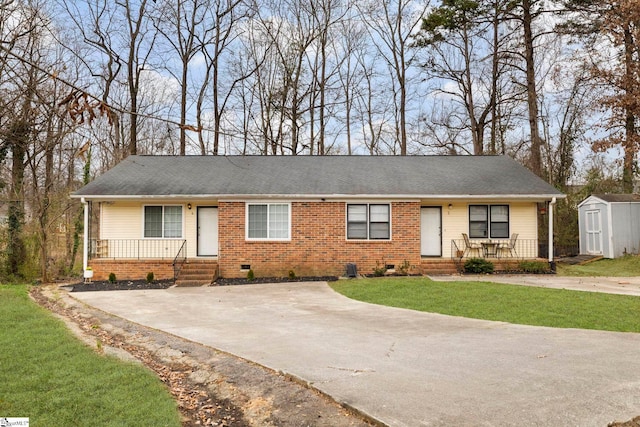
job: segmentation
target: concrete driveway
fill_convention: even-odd
[[[300,378],[320,390],[389,426],[454,426],[467,425],[500,426],[546,425],[561,426],[604,426],[614,420],[627,420],[640,414],[640,334],[532,327],[446,316],[378,306],[349,300],[330,289],[326,283],[273,284],[136,291],[85,292],[70,295],[93,306],[141,324],[162,330],[236,355]]]

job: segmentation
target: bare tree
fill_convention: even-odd
[[[174,2],[165,2],[159,9],[154,24],[156,29],[163,37],[170,47],[165,53],[166,57],[176,56],[179,60],[180,69],[173,72],[172,67],[166,67],[179,83],[180,87],[180,100],[179,104],[180,112],[179,123],[180,143],[179,154],[185,156],[186,148],[187,116],[189,80],[190,73],[189,65],[194,57],[203,49],[203,42],[209,38],[209,33],[213,30],[205,20],[208,8],[212,6],[210,0],[179,0]]]
[[[338,69],[338,77],[343,99],[344,125],[347,148],[347,155],[353,154],[353,148],[354,118],[356,98],[360,92],[362,83],[364,79],[364,72],[358,65],[358,57],[366,48],[366,39],[365,41],[366,30],[362,24],[354,19],[342,21],[338,24],[340,28],[339,32],[340,36],[337,42],[336,50],[340,50],[343,54],[343,58]]]
[[[395,125],[396,129],[396,139],[399,146],[401,155],[407,155],[407,114],[411,79],[408,73],[410,64],[409,49],[414,31],[419,27],[421,19],[428,8],[428,2],[418,2],[407,0],[383,0],[381,1],[369,1],[358,5],[361,15],[369,27],[379,53],[386,63],[390,76],[388,82],[393,88],[393,96],[395,101],[396,117]]]
[[[138,150],[140,104],[141,98],[141,86],[144,78],[143,73],[151,68],[150,59],[157,36],[157,32],[151,21],[151,3],[147,0],[119,0],[112,2],[105,0],[86,0],[76,1],[62,0],[62,6],[87,45],[91,48],[91,52],[79,51],[79,55],[88,55],[85,64],[90,73],[103,81],[103,101],[122,106],[121,110],[126,112],[128,119],[126,136],[128,141],[126,145],[129,154],[136,154]],[[126,88],[126,99],[119,99],[112,93],[113,85],[123,83]],[[115,135],[117,142],[120,135]]]
[[[504,5],[499,1],[492,5],[469,2],[461,2],[445,3],[441,6],[432,10],[422,21],[422,33],[417,37],[418,45],[424,48],[426,56],[424,68],[427,75],[439,81],[443,79],[454,84],[452,89],[446,84],[437,91],[458,102],[465,111],[473,148],[472,153],[478,155],[484,154],[486,148],[491,153],[496,153],[494,119],[496,115],[499,91],[501,79],[505,69],[505,62],[502,58],[504,51],[505,37],[500,35],[499,29],[504,19]],[[489,126],[492,131],[489,144],[485,146],[485,134]]]

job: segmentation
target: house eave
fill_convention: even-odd
[[[471,194],[455,195],[449,194],[445,195],[439,194],[176,194],[154,195],[92,195],[72,194],[70,198],[101,201],[149,200],[211,200],[240,201],[262,199],[274,199],[333,200],[337,201],[354,199],[417,200],[427,199],[434,200],[495,200],[546,201],[555,198],[566,198],[565,194]]]

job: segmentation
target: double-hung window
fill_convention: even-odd
[[[144,206],[144,238],[182,238],[182,206]]]
[[[347,204],[347,239],[364,240],[390,240],[390,204]]]
[[[290,240],[290,204],[286,203],[251,203],[247,204],[246,233],[247,239],[264,240]]]
[[[469,205],[469,237],[474,238],[509,238],[509,205]]]

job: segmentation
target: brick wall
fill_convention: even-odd
[[[89,261],[89,266],[94,270],[94,275],[92,280],[97,281],[104,280],[108,280],[109,274],[113,272],[116,276],[116,280],[145,280],[148,272],[153,272],[155,280],[173,279],[174,271],[173,272],[172,260],[135,260],[119,259],[115,260],[111,259],[94,259]]]
[[[241,265],[250,265],[257,277],[284,277],[291,269],[298,276],[344,275],[346,263],[355,263],[360,274],[370,274],[377,264],[393,264],[398,268],[405,260],[417,268],[420,264],[420,202],[391,202],[392,239],[388,241],[346,241],[346,204],[342,202],[321,202],[292,202],[291,207],[291,242],[261,242],[245,240],[245,202],[220,202],[219,207],[219,264],[221,277],[246,277],[247,272],[240,269]]]

